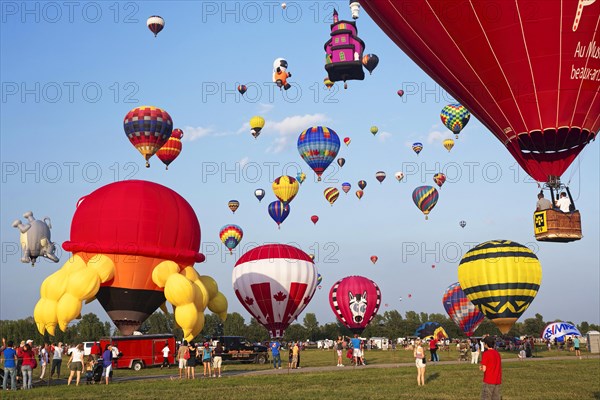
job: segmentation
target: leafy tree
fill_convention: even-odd
[[[249,340],[253,342],[263,342],[269,339],[269,335],[265,328],[254,318],[251,318],[250,324],[245,329],[246,332],[244,336]]]
[[[92,313],[88,313],[83,316],[76,325],[78,334],[78,341],[82,342],[85,341],[97,341],[101,338],[107,336],[110,332],[105,330],[105,324],[101,322],[96,314]]]
[[[316,317],[315,313],[307,313],[303,320],[303,324],[306,329],[309,340],[314,341],[318,340],[319,334],[319,324]]]
[[[529,318],[523,321],[523,334],[530,336],[534,336],[536,337],[540,335],[546,325],[541,315],[536,313],[534,318]]]
[[[300,324],[296,323],[291,325],[286,329],[285,334],[283,338],[284,341],[299,341],[297,340],[303,341],[307,340],[308,332],[306,328]]]
[[[224,323],[224,334],[228,336],[242,336],[245,334],[245,330],[246,326],[244,318],[239,313],[235,312],[234,313],[228,314],[225,322]]]
[[[173,316],[172,314],[165,314],[160,311],[155,311],[142,325],[140,328],[140,332],[147,334],[159,334],[172,333],[174,325]]]
[[[590,324],[586,321],[582,321],[581,324],[577,325],[578,330],[583,334],[587,333],[590,329]]]

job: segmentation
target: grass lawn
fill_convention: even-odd
[[[2,398],[86,399],[112,398],[119,399],[172,399],[178,397],[208,399],[246,400],[253,399],[336,399],[477,399],[480,395],[482,375],[477,366],[465,363],[444,365],[428,363],[426,373],[426,387],[416,387],[416,368],[408,366],[385,368],[358,367],[332,368],[328,370],[301,370],[291,374],[285,368],[273,374],[241,375],[242,370],[267,370],[270,366],[250,365],[227,365],[222,379],[170,380],[165,378],[134,381],[116,382],[109,386],[99,385],[35,387],[32,391],[4,392]],[[528,360],[521,362],[504,362],[503,367],[503,399],[600,399],[600,359],[594,358],[579,360],[574,357],[566,360]],[[372,351],[365,353],[370,365],[412,362],[412,352],[399,350],[395,352]],[[332,351],[309,350],[302,353],[301,361],[302,367],[331,366],[336,363]],[[152,368],[137,372],[121,370],[115,371],[115,377],[177,374],[177,369],[163,370]],[[442,353],[441,360],[455,360],[456,352]],[[545,356],[568,355],[564,352],[545,352]],[[505,358],[515,358],[514,354],[504,353]],[[202,376],[202,368],[197,367],[197,376]]]

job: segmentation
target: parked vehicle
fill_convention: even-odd
[[[152,335],[115,336],[108,338],[104,338],[99,341],[103,350],[108,343],[118,348],[120,355],[116,360],[113,357],[113,368],[129,368],[138,371],[145,367],[158,366],[162,365],[163,359],[162,350],[167,342],[171,351],[168,358],[170,364],[174,364],[174,355],[176,354],[175,337],[171,334],[156,334]]]
[[[264,364],[269,361],[268,347],[260,344],[254,344],[245,338],[240,336],[217,336],[212,339],[212,346],[216,346],[219,341],[222,345],[224,350],[222,357],[223,362],[231,361],[254,362],[260,364]]]

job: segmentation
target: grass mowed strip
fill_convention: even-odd
[[[100,385],[37,387],[30,391],[4,392],[2,398],[89,399],[107,398],[126,399],[171,399],[181,397],[189,398],[238,400],[261,399],[269,400],[318,399],[342,399],[347,398],[366,399],[477,399],[480,395],[482,375],[477,366],[469,364],[439,365],[427,364],[426,387],[416,387],[416,367],[377,368],[351,367],[339,368],[332,371],[316,371],[288,374],[286,368],[269,375],[239,376],[225,376],[221,378],[198,378],[194,380],[171,380],[166,378],[138,381],[117,382],[108,386]],[[557,360],[509,362],[503,364],[503,400],[564,398],[585,399],[600,399],[600,358],[579,360]]]

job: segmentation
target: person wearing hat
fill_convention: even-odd
[[[204,345],[202,352],[202,357],[204,369],[204,374],[203,372],[204,377],[211,377],[211,350],[208,342],[205,342]],[[208,376],[207,374],[208,371]]]

